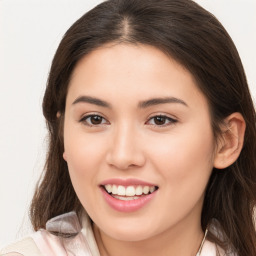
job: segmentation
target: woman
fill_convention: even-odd
[[[249,256],[256,255],[256,238],[253,214],[256,198],[256,141],[255,112],[242,65],[234,44],[225,30],[215,17],[190,0],[165,1],[147,0],[110,0],[99,5],[79,19],[67,32],[61,42],[53,60],[43,103],[43,109],[49,131],[49,151],[44,175],[37,188],[31,206],[31,220],[36,232],[29,237],[3,250],[8,255],[110,255],[232,255]]]

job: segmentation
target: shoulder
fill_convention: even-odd
[[[52,255],[65,256],[70,254],[75,255],[84,255],[85,252],[88,256],[90,255],[99,256],[97,245],[94,237],[91,225],[89,222],[88,218],[83,218],[83,222],[85,223],[85,226],[81,226],[78,218],[75,212],[70,212],[55,217],[49,220],[46,224],[46,229],[41,229],[27,237],[6,247],[0,251],[0,256],[35,256]]]
[[[11,244],[0,250],[0,256],[42,256],[32,237],[27,237]]]

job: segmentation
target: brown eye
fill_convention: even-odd
[[[158,126],[164,126],[171,125],[177,122],[178,121],[174,119],[167,116],[161,115],[157,115],[159,116],[155,116],[149,119],[148,124]]]
[[[104,119],[100,116],[99,116],[95,115],[97,116],[92,116],[90,117],[91,121],[91,122],[93,125],[97,125],[102,123],[102,119]]]
[[[158,116],[154,117],[154,123],[157,125],[164,125],[166,121],[166,117],[162,116]]]
[[[102,116],[96,115],[87,115],[82,118],[80,122],[81,122],[88,126],[95,126],[105,124],[107,123],[106,118],[105,120]]]

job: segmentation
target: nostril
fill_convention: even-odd
[[[129,142],[128,146],[127,143],[121,142],[117,143],[113,142],[113,146],[109,149],[109,151],[106,156],[106,160],[107,164],[116,169],[121,170],[129,170],[129,169],[142,167],[145,163],[146,159],[144,154],[140,149],[138,145],[138,147],[133,143]]]

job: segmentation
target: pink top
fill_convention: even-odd
[[[33,238],[39,250],[41,251],[42,255],[53,256],[100,256],[93,233],[90,221],[87,215],[83,219],[82,228],[79,222],[78,218],[75,212],[70,212],[65,214],[58,216],[48,221],[46,225],[46,230],[42,229],[32,235],[32,239]]]

